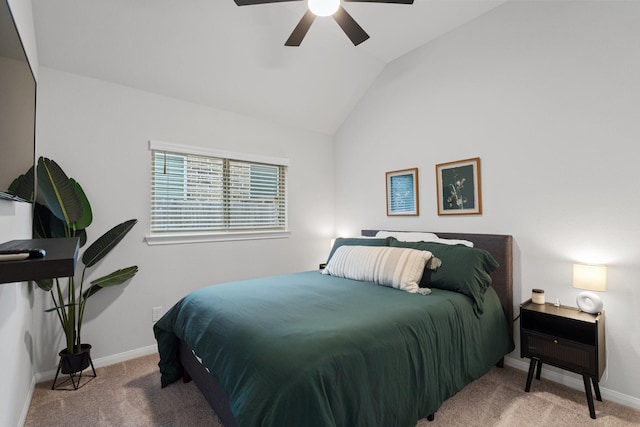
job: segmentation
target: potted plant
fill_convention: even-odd
[[[79,277],[69,277],[65,279],[50,279],[36,281],[38,287],[50,294],[54,306],[46,312],[55,312],[63,330],[66,340],[66,346],[59,354],[61,358],[58,370],[71,376],[87,368],[91,362],[89,354],[92,345],[82,342],[82,328],[86,304],[89,298],[104,288],[123,284],[134,276],[138,270],[137,265],[117,270],[105,276],[92,280],[86,285],[87,271],[99,262],[123,239],[136,223],[137,219],[130,219],[117,225],[105,233],[86,248],[80,258],[82,265]],[[15,179],[10,188],[12,193],[34,202],[34,238],[78,237],[82,248],[87,242],[87,228],[92,222],[93,217],[90,204],[80,184],[75,180],[67,176],[57,163],[44,157],[39,157],[36,168],[37,192],[35,200],[33,194],[34,172],[32,167],[26,174]]]

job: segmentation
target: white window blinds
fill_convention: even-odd
[[[286,181],[286,161],[281,159],[260,159],[251,162],[251,156],[229,153],[210,152],[218,155],[211,155],[205,150],[151,142],[152,156],[151,209],[151,233],[200,233],[287,230]]]

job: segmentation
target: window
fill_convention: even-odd
[[[147,242],[158,236],[232,234],[243,236],[253,233],[284,232],[287,228],[286,182],[287,160],[216,151],[151,141],[150,145],[152,162],[151,172],[151,235]]]

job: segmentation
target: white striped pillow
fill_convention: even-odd
[[[360,246],[341,246],[335,252],[322,273],[361,281],[366,281],[403,290],[412,293],[416,293],[425,268],[425,264],[432,256],[432,252],[407,248]]]

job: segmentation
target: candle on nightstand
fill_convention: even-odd
[[[538,304],[545,304],[545,297],[544,290],[542,289],[532,289],[532,295],[531,299],[533,303]]]

